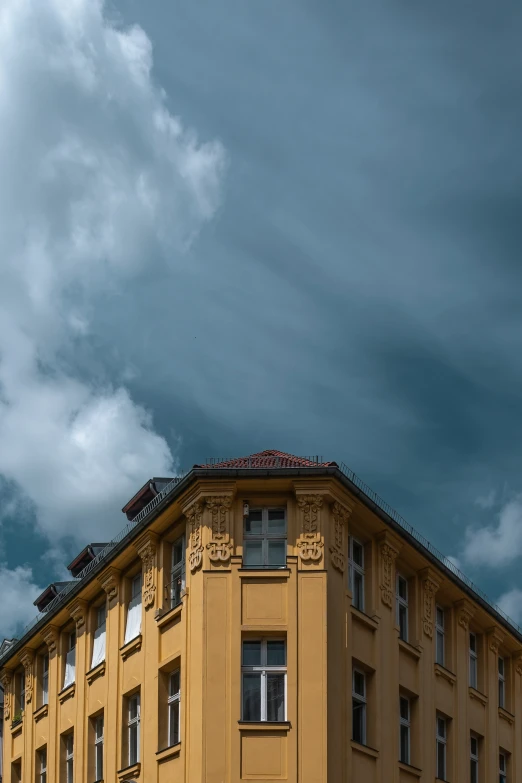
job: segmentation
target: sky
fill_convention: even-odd
[[[0,13],[0,589],[10,597],[0,605],[0,637],[12,635],[35,614],[33,599],[52,580],[66,578],[65,566],[88,541],[105,541],[125,525],[121,507],[150,476],[170,476],[212,456],[238,456],[271,448],[345,462],[518,621],[522,621],[521,339],[522,137],[522,7],[518,2],[372,0],[363,4],[308,0],[199,0],[198,4],[179,0],[3,0]]]

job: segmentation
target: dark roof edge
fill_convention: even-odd
[[[522,643],[522,633],[507,620],[497,609],[474,590],[414,536],[397,522],[360,488],[338,467],[321,467],[280,468],[204,468],[194,468],[179,480],[162,500],[158,503],[111,549],[110,553],[93,568],[86,577],[78,580],[77,586],[67,593],[67,602],[59,604],[36,623],[7,651],[5,657],[0,658],[0,667],[5,665],[27,642],[33,636],[57,614],[97,575],[102,572],[114,558],[196,479],[219,476],[232,478],[257,477],[277,477],[307,475],[323,476],[327,475],[337,477],[346,488],[383,521],[398,535],[407,541],[489,614],[496,618],[499,623]]]

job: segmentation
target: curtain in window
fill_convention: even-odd
[[[141,631],[141,618],[142,612],[141,597],[141,593],[140,593],[131,600],[128,606],[126,629],[124,641],[124,645],[139,635]]]
[[[106,632],[106,625],[104,624],[95,630],[94,636],[93,651],[91,665],[91,669],[97,666],[105,660]]]
[[[67,651],[66,658],[66,662],[64,684],[64,689],[75,682],[75,649]]]

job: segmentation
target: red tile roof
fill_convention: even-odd
[[[266,450],[248,456],[230,459],[217,460],[206,464],[194,465],[194,468],[226,468],[237,469],[266,468],[289,468],[312,467],[338,467],[336,461],[325,462],[319,461],[320,457],[299,457],[284,452],[273,450]]]

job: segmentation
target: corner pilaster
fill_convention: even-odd
[[[142,589],[143,597],[143,603],[145,610],[147,610],[154,607],[156,602],[157,584],[157,552],[159,536],[151,531],[146,531],[133,545],[142,561],[143,567],[143,585]]]

